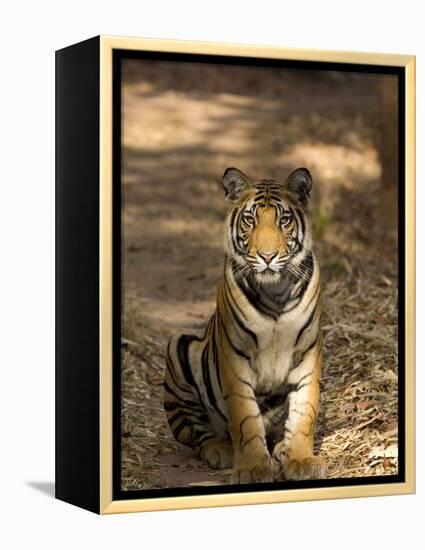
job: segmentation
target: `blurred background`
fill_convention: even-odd
[[[236,166],[253,179],[272,178],[283,181],[292,170],[303,165],[311,171],[314,182],[310,205],[315,235],[315,247],[322,269],[325,345],[320,414],[316,431],[316,449],[328,462],[330,478],[396,474],[398,465],[397,436],[397,83],[396,76],[342,72],[131,60],[123,61],[122,119],[123,277],[122,370],[122,489],[223,484],[229,473],[210,470],[172,438],[161,406],[165,346],[170,334],[200,331],[215,308],[216,287],[222,272],[224,218],[227,208],[220,181],[226,166]]]

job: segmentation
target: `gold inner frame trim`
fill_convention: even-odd
[[[415,492],[415,57],[408,55],[297,49],[248,45],[100,36],[100,129],[99,234],[99,360],[100,411],[100,514],[239,505],[407,494]],[[406,257],[405,268],[405,391],[406,479],[404,483],[351,485],[348,478],[346,486],[206,495],[123,500],[112,500],[112,471],[112,386],[112,143],[112,61],[114,49],[237,56],[337,63],[363,64],[402,67],[405,72],[405,122],[406,126],[405,199],[406,208],[405,249]]]

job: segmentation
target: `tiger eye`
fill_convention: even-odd
[[[255,219],[253,215],[249,213],[245,212],[244,214],[243,212],[242,218],[245,223],[249,225],[254,225],[255,223]]]
[[[291,213],[290,215],[289,213],[287,214],[282,215],[279,221],[280,223],[283,227],[287,226],[291,223],[292,219]]]

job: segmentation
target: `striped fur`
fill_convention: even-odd
[[[223,180],[226,196],[232,203],[226,222],[226,234],[224,272],[218,289],[217,306],[202,336],[184,335],[172,338],[168,346],[166,374],[164,384],[164,406],[171,430],[178,441],[193,448],[199,457],[215,468],[233,468],[231,479],[232,483],[267,482],[276,479],[305,479],[323,477],[325,473],[324,461],[313,455],[313,436],[318,410],[322,344],[320,321],[322,307],[319,266],[312,247],[311,225],[305,211],[312,182],[307,169],[299,169],[292,173],[284,184],[271,180],[251,183],[242,172],[232,168],[225,171]]]

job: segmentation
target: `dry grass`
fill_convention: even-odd
[[[325,340],[324,365],[322,377],[321,412],[319,418],[316,438],[318,442],[317,449],[328,462],[328,477],[357,477],[397,473],[397,334],[396,289],[387,281],[375,281],[357,276],[349,280],[329,281],[325,288],[325,305],[324,326]]]
[[[122,476],[123,485],[129,490],[156,487],[160,482],[160,462],[157,456],[167,448],[174,450],[177,446],[170,438],[169,432],[164,422],[164,417],[159,394],[162,383],[161,375],[163,371],[160,353],[154,346],[150,347],[145,344],[142,354],[140,347],[133,344],[124,345],[122,356],[122,446],[123,467]]]

